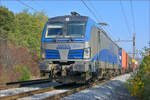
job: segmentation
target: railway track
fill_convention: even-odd
[[[17,88],[31,85],[44,83],[51,82],[51,80],[47,79],[38,79],[36,80],[31,80],[23,81],[13,82],[9,82],[5,84],[1,84],[0,86],[0,90],[4,90],[12,88]]]
[[[79,92],[82,90],[86,89],[86,88],[89,88],[97,85],[106,82],[106,81],[113,79],[112,77],[111,79],[105,79],[105,80],[98,81],[94,83],[88,84],[87,85],[84,85],[80,87],[74,88],[70,90],[69,91],[63,92],[64,93],[57,94],[53,96],[47,97],[41,100],[58,100],[64,97],[68,96],[77,92]],[[115,77],[114,77],[115,78]]]
[[[75,93],[90,87],[92,87],[105,82],[107,81],[115,78],[119,76],[117,76],[109,79],[107,79],[101,80],[96,82],[84,85],[80,85],[74,86],[72,85],[71,87],[73,86],[73,88],[68,89],[68,90],[61,93],[56,94],[42,99],[43,100],[54,100],[59,99],[64,97]],[[0,100],[12,100],[25,97],[31,96],[37,94],[45,93],[46,92],[50,92],[54,90],[65,88],[66,88],[70,87],[68,85],[70,84],[62,84],[64,85],[52,86],[45,88],[40,89],[26,92],[22,93],[20,93],[12,95],[1,97],[0,96]]]
[[[10,85],[19,84],[30,84],[31,82],[34,83],[39,83],[45,81],[51,81],[48,79],[39,79],[35,80],[30,80],[22,81],[14,82],[10,82],[6,83],[6,85]]]
[[[0,96],[0,100],[12,100],[24,97],[30,96],[36,94],[44,93],[45,92],[52,91],[56,89],[60,89],[59,88],[68,86],[70,84],[64,84],[62,85],[52,86],[45,88],[40,89],[31,91],[21,93],[12,95],[1,97]]]

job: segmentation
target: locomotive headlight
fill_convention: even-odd
[[[90,48],[86,48],[85,50],[84,48],[84,58],[86,59],[90,58],[91,53],[91,49]]]
[[[46,57],[44,52],[42,52],[41,55],[42,59],[45,59]]]

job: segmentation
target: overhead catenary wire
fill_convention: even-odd
[[[149,57],[150,55],[150,27],[149,29]],[[149,27],[150,25],[150,0],[149,2]]]
[[[99,18],[98,18],[94,12],[93,13],[92,8],[91,10],[85,2],[85,0],[81,0],[82,2],[89,11],[89,12],[93,14],[93,15],[96,19],[99,23],[100,22]]]
[[[132,2],[134,1],[130,0],[131,12],[133,25],[133,33],[135,33],[135,18],[134,14],[133,3]]]
[[[129,34],[129,38],[130,37],[131,31],[130,30],[129,23],[127,19],[127,17],[125,13],[124,6],[123,8],[122,0],[120,0],[120,4],[122,13],[123,14],[125,23]]]
[[[2,6],[1,0],[0,1],[0,6]]]
[[[17,1],[23,5],[35,11],[36,12],[38,12],[36,9],[26,4],[20,0],[15,0]]]
[[[38,0],[30,0],[35,3],[34,4],[43,9],[44,11],[45,9],[41,7],[40,7],[39,3],[38,2],[37,4]]]
[[[135,48],[136,50],[135,45],[135,34],[136,36],[135,29],[135,19],[133,7],[132,0],[130,0],[130,4],[131,8],[130,6],[131,10],[132,21],[133,27],[133,33],[132,31],[133,37],[133,58],[135,58],[135,53],[136,55],[135,51],[136,52]]]
[[[88,9],[90,13],[96,18],[97,22],[101,22],[103,19],[101,16],[97,11],[94,6],[90,3],[93,9],[94,9],[94,11],[90,7],[88,7],[88,5],[86,4],[85,0],[81,0],[85,7]],[[103,29],[105,29],[111,36],[113,38],[113,34],[112,34],[112,31],[109,29],[108,31],[104,26]],[[99,20],[99,17],[101,20]],[[96,11],[94,12],[94,11]],[[95,13],[96,12],[96,14]],[[88,0],[87,0],[88,1]],[[99,16],[98,15],[99,15]],[[98,17],[97,16],[98,16]]]
[[[90,0],[87,0],[91,6],[92,8],[96,13],[98,17],[98,19],[99,17],[102,22],[103,20],[103,19],[99,12],[97,10],[94,6]]]

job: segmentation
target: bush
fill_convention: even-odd
[[[135,75],[131,75],[131,76],[128,80],[127,86],[129,91],[130,93],[131,91],[131,96],[138,96],[140,99],[142,96],[142,94],[144,90],[144,82],[141,81],[140,77],[139,77]]]
[[[127,84],[128,88],[131,93],[132,96],[137,96],[142,99],[145,100],[150,100],[150,56],[145,56],[140,66],[139,70],[136,74],[132,75],[131,76],[128,81]]]
[[[39,77],[40,73],[39,69],[38,68],[38,63],[40,60],[40,48],[42,32],[44,25],[48,19],[44,12],[42,10],[41,12],[29,13],[27,9],[24,9],[22,12],[14,14],[14,13],[7,8],[1,6],[0,9],[0,83],[3,82],[7,82],[21,80],[25,80],[30,79],[30,73],[32,77]]]
[[[29,71],[26,66],[22,64],[19,64],[15,66],[15,72],[14,76],[19,78],[17,79],[20,81],[26,80],[29,80],[31,75]]]
[[[28,80],[30,79],[30,73],[26,67],[21,67],[22,71],[22,74],[20,79],[19,80],[19,81]]]

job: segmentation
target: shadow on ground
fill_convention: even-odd
[[[131,95],[128,91],[128,90],[125,86],[125,82],[118,80],[112,80],[110,81],[109,81],[100,85],[90,88],[75,94],[71,95],[67,97],[63,98],[63,100],[138,100],[138,98],[137,97],[131,96]]]

